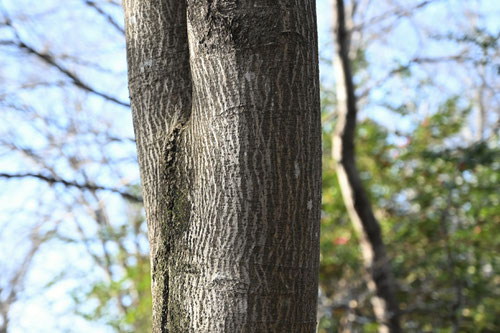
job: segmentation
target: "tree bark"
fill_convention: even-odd
[[[285,1],[181,0],[124,0],[125,6],[129,85],[151,250],[153,306],[153,332],[315,332],[316,320],[321,184],[321,138],[315,0]]]
[[[379,324],[379,332],[401,332],[399,317],[399,306],[396,298],[395,283],[389,258],[386,252],[379,223],[375,217],[355,164],[355,145],[354,141],[357,111],[355,91],[349,57],[349,36],[346,28],[344,4],[343,0],[333,0],[334,27],[336,46],[336,53],[334,59],[334,66],[336,77],[337,109],[338,116],[333,145],[333,153],[336,164],[336,168],[342,194],[348,213],[359,236],[364,263],[368,273],[368,288],[375,294],[372,298],[372,303],[375,315]]]

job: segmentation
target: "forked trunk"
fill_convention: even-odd
[[[129,84],[151,249],[154,332],[315,332],[316,320],[321,182],[321,142],[315,0],[286,1],[182,0],[125,0]]]

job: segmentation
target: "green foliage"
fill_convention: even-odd
[[[450,332],[455,324],[460,326],[460,332],[495,332],[499,330],[500,296],[500,261],[497,254],[500,249],[500,193],[498,189],[500,178],[500,152],[498,135],[487,140],[466,145],[458,140],[458,135],[466,122],[470,109],[461,107],[458,98],[454,97],[444,102],[434,114],[426,118],[405,136],[394,137],[374,121],[367,119],[359,123],[356,144],[360,173],[370,194],[376,215],[381,224],[399,286],[399,299],[403,313],[403,325],[408,332]],[[336,332],[348,322],[354,330],[369,332],[377,330],[362,278],[364,274],[355,234],[345,211],[336,178],[330,151],[324,151],[323,216],[322,220],[320,284],[328,302],[327,309],[320,322],[320,332]],[[329,129],[324,131],[324,140],[331,140],[332,133]]]
[[[98,234],[98,241],[106,246],[112,244],[103,254],[103,258],[97,260],[100,267],[104,272],[105,278],[93,282],[84,289],[73,290],[72,296],[76,306],[75,312],[87,320],[100,322],[112,328],[117,332],[123,333],[142,332],[151,332],[152,314],[151,282],[149,257],[147,253],[143,253],[140,246],[141,238],[144,234],[144,221],[139,212],[126,224],[118,226],[103,226]],[[129,242],[135,246],[127,246]],[[110,248],[118,249],[112,252]]]

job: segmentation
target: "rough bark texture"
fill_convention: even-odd
[[[153,332],[315,332],[316,319],[321,181],[321,148],[317,46],[314,0],[279,1],[275,0],[236,1],[124,0],[125,8],[130,91],[151,249],[153,289]]]
[[[334,62],[336,77],[336,88],[338,104],[338,118],[334,138],[334,158],[337,163],[337,173],[344,201],[351,219],[358,233],[364,261],[369,275],[368,286],[375,294],[372,300],[375,315],[379,324],[379,332],[401,332],[399,320],[399,309],[395,291],[395,283],[392,272],[392,268],[383,241],[379,223],[375,217],[355,164],[355,146],[354,142],[357,110],[354,86],[348,53],[349,49],[349,38],[346,30],[344,5],[343,0],[332,0],[335,26],[336,53]]]

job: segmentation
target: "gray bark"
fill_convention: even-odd
[[[344,4],[343,0],[333,0],[334,27],[336,46],[336,53],[334,59],[336,78],[336,84],[338,116],[333,145],[337,174],[342,194],[347,210],[360,239],[360,244],[366,269],[368,273],[368,288],[375,294],[372,298],[372,303],[375,315],[379,324],[379,332],[401,332],[399,317],[399,308],[396,296],[396,287],[391,265],[382,237],[380,226],[374,214],[355,164],[355,132],[357,109],[355,91],[349,57],[349,37],[346,28]]]
[[[321,182],[321,142],[315,0],[281,1],[271,0],[237,1],[124,0],[125,7],[129,85],[151,251],[154,332],[315,332],[316,320]]]
[[[0,327],[0,333],[7,333],[8,323],[9,325],[7,310],[6,312],[2,311],[2,313],[0,313],[1,322]]]

